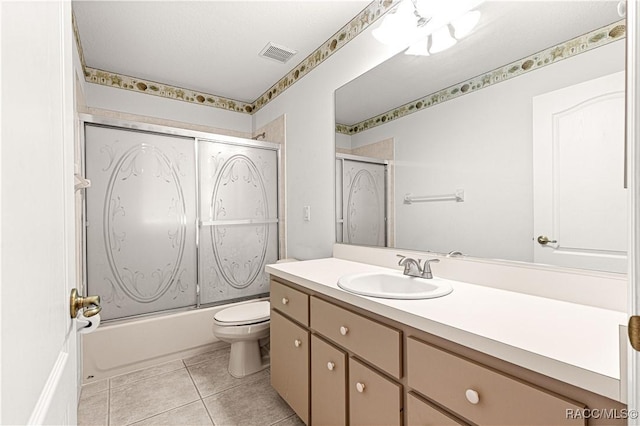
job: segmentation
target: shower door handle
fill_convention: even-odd
[[[83,313],[86,318],[91,317],[97,314],[101,311],[100,300],[100,296],[92,296],[82,297],[78,295],[77,289],[73,288],[71,292],[70,301],[70,315],[72,319],[76,318],[80,310],[84,309]]]

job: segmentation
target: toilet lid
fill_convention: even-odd
[[[269,320],[270,316],[270,305],[269,301],[260,301],[258,302],[252,302],[239,305],[221,310],[214,315],[214,320],[219,323],[223,323],[226,325],[239,325],[259,323]]]

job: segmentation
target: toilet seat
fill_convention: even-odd
[[[265,322],[270,320],[270,305],[269,301],[260,301],[258,302],[252,302],[239,305],[221,310],[214,315],[214,323],[223,326],[238,326],[256,324]]]

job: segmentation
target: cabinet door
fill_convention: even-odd
[[[349,417],[351,426],[366,425],[370,426],[377,425],[402,425],[401,415],[402,403],[402,386],[390,380],[353,358],[349,358]]]
[[[309,356],[310,352],[309,343],[309,332],[303,328],[295,324],[275,311],[271,309],[271,326],[270,335],[271,357],[271,384],[282,397],[307,425],[309,422]]]
[[[311,339],[311,413],[314,425],[341,425],[346,424],[347,413],[346,406],[347,362],[347,355],[338,349],[314,335]]]
[[[411,393],[407,393],[407,421],[409,426],[456,426],[465,425],[452,417]]]

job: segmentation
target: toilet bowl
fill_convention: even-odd
[[[269,367],[268,357],[262,358],[259,340],[269,337],[270,317],[270,303],[266,301],[256,301],[238,305],[218,311],[214,316],[214,320],[212,328],[214,336],[220,340],[231,344],[231,349],[228,370],[233,377],[240,378]]]

